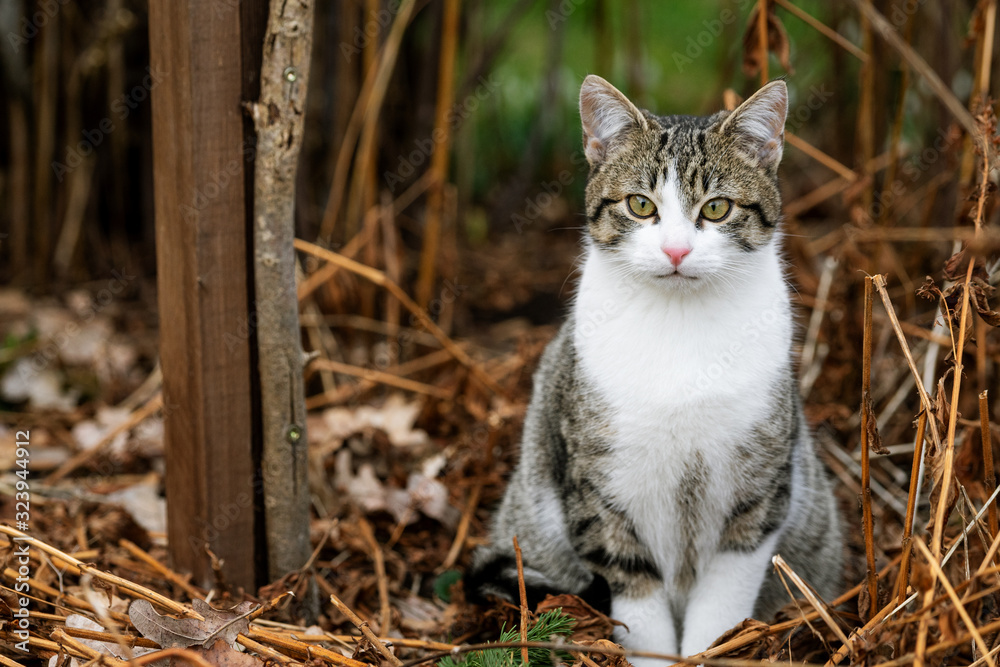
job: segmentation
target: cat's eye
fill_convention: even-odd
[[[717,222],[726,218],[732,208],[732,204],[728,199],[722,198],[715,198],[705,203],[701,209],[700,213],[701,217],[710,221]]]
[[[656,206],[648,198],[641,195],[629,195],[626,199],[628,207],[631,213],[640,218],[647,218],[653,216],[656,212]]]

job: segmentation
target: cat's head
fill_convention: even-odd
[[[735,110],[704,117],[678,116],[659,117],[641,110],[604,79],[591,75],[583,83],[580,98],[585,153],[591,168],[586,190],[586,208],[589,236],[594,245],[630,276],[672,290],[687,290],[710,284],[732,284],[748,275],[748,270],[765,253],[774,253],[776,228],[781,212],[777,173],[782,151],[788,92],[780,79],[767,84]]]

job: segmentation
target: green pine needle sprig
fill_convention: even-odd
[[[439,660],[436,667],[521,667],[521,648],[497,648],[471,652],[457,657],[448,656]],[[528,642],[549,642],[555,637],[569,637],[577,620],[563,613],[560,608],[542,613],[535,624],[528,629],[527,638]],[[530,667],[554,667],[554,659],[565,663],[570,661],[572,657],[568,652],[543,648],[529,648],[528,653]],[[502,629],[498,643],[507,643],[519,641],[520,634],[517,628]]]

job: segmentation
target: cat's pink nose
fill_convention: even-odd
[[[691,247],[668,247],[664,246],[662,250],[670,259],[671,263],[676,267],[680,265],[683,260],[691,251]]]

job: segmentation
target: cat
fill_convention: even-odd
[[[785,81],[770,81],[736,109],[705,117],[657,116],[641,110],[604,79],[591,75],[584,80],[579,97],[585,152],[590,168],[586,191],[587,229],[582,274],[570,316],[542,356],[524,426],[520,460],[492,525],[491,544],[476,551],[465,585],[474,597],[493,594],[516,600],[518,588],[512,539],[516,535],[523,550],[524,579],[533,603],[547,592],[576,592],[626,625],[616,629],[615,639],[630,649],[691,656],[708,648],[719,636],[748,617],[767,620],[790,599],[771,563],[778,553],[827,600],[840,585],[842,540],[834,495],[807,429],[792,362],[793,315],[780,252],[778,173],[788,104]]]

